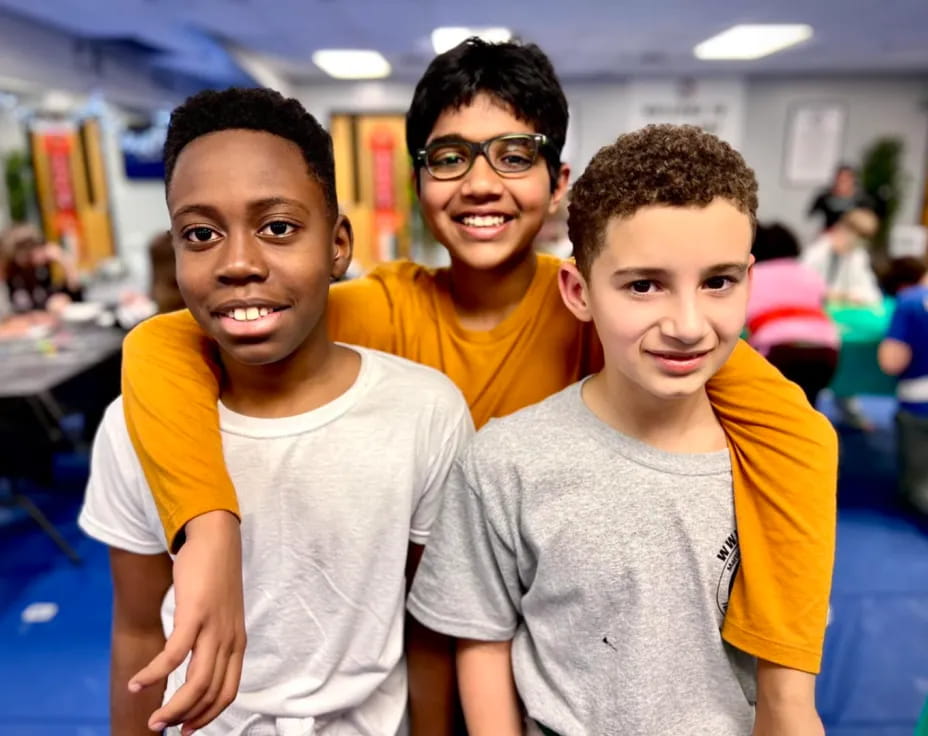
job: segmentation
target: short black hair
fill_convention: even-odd
[[[406,142],[409,153],[415,161],[416,152],[424,147],[440,115],[447,110],[455,110],[470,104],[481,93],[487,94],[508,107],[516,118],[523,121],[548,138],[551,148],[541,149],[550,171],[553,190],[559,174],[561,153],[565,143],[569,113],[565,95],[549,59],[537,45],[514,42],[492,43],[473,37],[434,58],[417,84],[406,118]]]
[[[798,258],[800,251],[799,241],[790,229],[779,223],[764,225],[758,225],[752,247],[752,252],[756,262],[760,262],[783,258]]]
[[[188,98],[172,112],[164,145],[165,187],[169,187],[179,155],[186,146],[199,137],[222,130],[239,129],[262,131],[287,139],[299,147],[310,174],[321,186],[332,217],[338,213],[333,148],[330,135],[296,99],[288,98],[273,90],[261,88],[230,88],[222,91],[203,91]]]

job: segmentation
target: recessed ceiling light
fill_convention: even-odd
[[[389,76],[391,69],[390,64],[383,55],[373,50],[326,49],[314,52],[312,56],[313,63],[333,78],[349,80],[354,79],[370,79],[383,78]]]
[[[707,60],[733,60],[756,59],[772,54],[809,39],[813,34],[812,26],[802,24],[776,25],[747,24],[734,26],[698,44],[694,49],[694,54],[697,58]]]
[[[440,54],[453,48],[468,38],[475,36],[491,43],[500,43],[508,41],[512,38],[512,33],[509,29],[501,27],[475,28],[469,27],[440,27],[433,30],[431,34],[431,40],[433,48],[436,54]]]

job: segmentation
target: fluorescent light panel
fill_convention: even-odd
[[[705,60],[743,60],[760,58],[777,52],[811,38],[814,32],[811,26],[803,24],[773,25],[744,24],[734,26],[698,44],[694,49],[694,54],[697,58]]]
[[[312,59],[313,63],[333,78],[346,80],[383,78],[389,76],[391,72],[391,66],[384,56],[375,50],[345,49],[324,49],[313,52]]]
[[[468,38],[476,36],[490,43],[500,43],[508,41],[512,38],[512,33],[509,29],[502,27],[474,28],[469,27],[440,27],[433,30],[431,34],[431,40],[433,48],[436,54],[440,54],[453,48]]]

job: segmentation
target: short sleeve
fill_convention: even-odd
[[[910,303],[904,299],[898,299],[896,308],[892,316],[886,337],[910,345],[912,344],[911,335],[911,317],[912,311],[910,307]]]
[[[430,629],[454,637],[490,641],[508,641],[514,636],[520,611],[519,578],[514,549],[498,532],[489,519],[481,497],[468,482],[463,463],[460,459],[452,468],[445,490],[442,506],[414,580],[408,601],[408,609],[415,618]]]
[[[439,510],[443,493],[451,467],[466,443],[474,434],[473,423],[467,406],[462,396],[458,395],[458,401],[452,402],[454,408],[444,412],[448,419],[443,431],[430,433],[429,441],[433,444],[428,453],[429,460],[424,470],[424,480],[413,511],[410,530],[410,541],[416,544],[425,545],[429,538],[431,529]]]
[[[385,281],[375,269],[371,274],[357,279],[334,284],[329,291],[327,318],[330,338],[335,341],[362,346],[391,353],[395,352],[395,330],[393,322],[393,302]]]
[[[167,549],[161,526],[138,460],[134,453],[125,423],[121,399],[117,399],[107,410],[95,437],[91,461],[90,475],[79,519],[80,528],[91,537],[109,546],[140,554],[163,554]]]

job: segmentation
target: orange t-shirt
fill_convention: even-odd
[[[819,670],[834,555],[837,448],[835,433],[827,421],[810,407],[799,389],[744,343],[740,343],[726,365],[708,384],[709,395],[730,441],[736,515],[742,558],[741,574],[736,577],[722,635],[737,648],[782,665],[815,673]],[[483,332],[467,331],[457,322],[446,273],[403,261],[380,266],[364,278],[331,287],[328,317],[331,338],[396,354],[444,371],[463,391],[477,426],[541,400],[602,366],[601,348],[590,325],[578,322],[562,304],[557,285],[558,259],[540,254],[533,281],[518,307],[496,328]],[[237,512],[236,495],[224,466],[216,405],[218,386],[214,348],[187,311],[152,318],[132,331],[124,346],[123,393],[129,430],[170,540],[189,519],[218,508]]]

